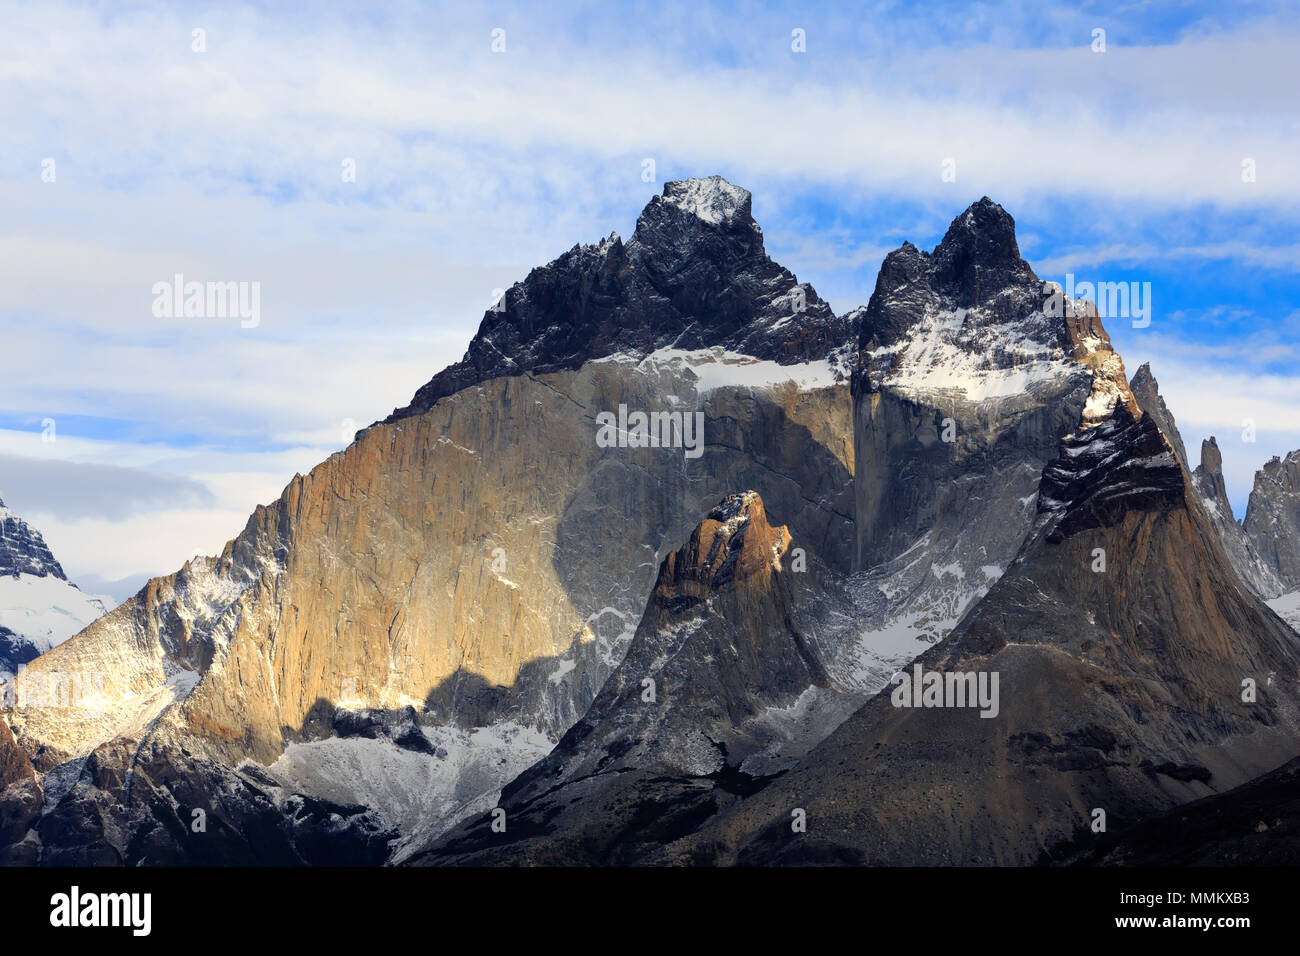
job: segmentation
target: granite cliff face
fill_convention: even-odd
[[[353,445],[292,482],[222,552],[159,579],[70,642],[33,662],[7,718],[52,798],[34,826],[45,861],[178,862],[222,857],[263,862],[381,859],[431,839],[462,817],[490,806],[501,786],[544,754],[585,711],[632,640],[662,557],[724,493],[750,487],[783,516],[810,566],[833,580],[852,562],[852,455],[848,391],[834,330],[847,327],[809,290],[765,257],[746,193],[719,181],[671,185],[644,213],[626,252],[630,265],[611,272],[590,247],[534,273],[502,316],[490,312],[469,353],[509,344],[525,372],[480,367],[454,390],[364,431]],[[679,440],[685,416],[704,418],[698,458],[685,447],[597,444],[601,415],[620,411],[677,414]],[[77,706],[48,706],[48,691],[68,674],[82,682]],[[608,281],[623,289],[612,313],[603,293],[571,297]],[[213,821],[203,836],[188,827],[195,809]],[[824,628],[852,633],[852,615],[841,614]],[[341,819],[325,857],[320,829]],[[572,316],[571,336],[552,327]]]

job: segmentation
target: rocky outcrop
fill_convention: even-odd
[[[753,492],[728,496],[699,524],[683,547],[663,558],[655,587],[627,654],[582,719],[567,732],[554,751],[508,786],[500,799],[506,822],[505,832],[493,828],[491,814],[468,821],[428,851],[413,858],[415,863],[616,863],[632,861],[767,783],[771,777],[747,771],[749,758],[760,755],[765,766],[776,753],[801,753],[782,717],[793,718],[801,697],[829,683],[823,662],[829,654],[800,625],[807,612],[790,580],[801,573],[791,566],[792,539],[786,527],[770,525],[761,498]]]
[[[35,774],[30,761],[17,744],[7,724],[0,718],[0,790],[4,790],[9,785],[27,780],[35,780]]]
[[[1277,574],[1277,569],[1266,561],[1244,529],[1235,519],[1228,497],[1222,469],[1222,456],[1215,438],[1211,437],[1202,443],[1200,463],[1192,474],[1192,481],[1209,518],[1231,563],[1254,593],[1267,600],[1279,597],[1285,589]]]
[[[1242,527],[1255,550],[1276,574],[1285,592],[1300,588],[1300,449],[1282,458],[1274,457],[1257,472]]]
[[[577,246],[507,290],[501,300],[487,313],[463,360],[443,370],[417,392],[410,405],[397,409],[386,421],[390,422],[426,411],[440,399],[467,387],[498,377],[577,369],[588,360],[618,353],[641,359],[662,347],[689,350],[718,347],[786,365],[818,360],[848,344],[849,328],[812,289],[766,256],[761,229],[751,215],[751,193],[716,176],[670,183],[642,211],[632,238],[625,244],[616,234],[594,245]]]
[[[61,580],[66,580],[65,573],[41,535],[19,516],[15,514],[0,501],[0,576],[16,577],[23,574],[39,577],[49,576]]]
[[[1076,866],[1176,867],[1201,867],[1300,866],[1300,758],[1240,787],[1181,806],[1114,835],[1099,837],[1085,850],[1063,862]]]

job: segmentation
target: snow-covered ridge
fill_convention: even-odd
[[[594,360],[635,366],[641,372],[688,372],[696,379],[696,392],[700,395],[725,387],[770,389],[791,383],[803,391],[829,387],[846,381],[845,368],[835,357],[791,365],[785,365],[717,347],[698,350],[660,349],[644,357],[621,353]]]

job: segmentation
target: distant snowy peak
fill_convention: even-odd
[[[597,244],[576,246],[511,287],[486,314],[462,361],[443,370],[418,391],[409,405],[394,411],[389,422],[425,412],[442,398],[492,378],[578,369],[588,361],[618,354],[644,357],[659,349],[697,350],[717,347],[787,366],[824,360],[851,343],[850,320],[836,316],[815,290],[766,256],[760,227],[751,219],[751,193],[716,176],[669,183],[641,212],[634,234],[626,243],[614,234]]]
[[[64,641],[107,612],[115,603],[110,597],[85,594],[67,580],[62,568],[39,533],[0,501],[0,674],[13,673],[18,667]]]
[[[0,575],[15,576],[25,574],[40,577],[47,576],[66,581],[65,573],[40,534],[12,511],[0,499]]]

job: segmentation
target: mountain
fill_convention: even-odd
[[[1247,585],[1296,631],[1300,632],[1300,460],[1300,451],[1291,452],[1284,459],[1275,457],[1257,472],[1244,520],[1239,523],[1234,516],[1228,499],[1222,471],[1222,458],[1214,436],[1202,444],[1201,462],[1192,475],[1195,487],[1230,560]]]
[[[1286,589],[1278,577],[1276,565],[1265,559],[1254,541],[1235,518],[1228,496],[1222,469],[1222,456],[1214,436],[1202,442],[1200,462],[1193,470],[1173,416],[1161,396],[1158,384],[1148,364],[1143,364],[1130,382],[1131,391],[1144,414],[1152,418],[1171,445],[1181,465],[1189,471],[1193,487],[1231,563],[1248,587],[1266,601],[1280,596]]]
[[[852,596],[843,584],[853,553],[853,452],[846,361],[850,320],[835,318],[816,294],[766,257],[746,192],[716,179],[666,185],[641,216],[633,240],[581,248],[530,274],[502,313],[488,312],[464,362],[438,377],[406,408],[286,487],[278,500],[258,509],[226,549],[156,580],[77,637],[31,663],[27,678],[38,684],[58,674],[94,675],[93,706],[61,710],[15,706],[7,720],[53,798],[34,826],[45,862],[328,862],[400,859],[464,818],[494,806],[499,788],[547,753],[589,706],[632,640],[661,562],[725,493],[753,488],[790,528],[818,616],[808,637],[840,649],[835,684],[844,709],[864,693],[854,665]],[[653,441],[628,416],[659,415]],[[208,814],[205,835],[189,827],[195,809]],[[508,349],[510,361],[495,367],[486,356]]]
[[[467,822],[444,843],[410,859],[413,863],[446,862],[557,864],[629,863],[768,781],[773,756],[799,756],[810,743],[789,732],[807,718],[798,705],[829,682],[823,662],[826,651],[805,635],[801,622],[806,611],[791,580],[799,575],[791,566],[792,539],[787,528],[770,524],[761,498],[752,491],[728,496],[697,526],[684,546],[663,558],[655,586],[627,653],[581,720],[566,733],[554,750],[503,790],[506,831],[493,830],[491,814]]]
[[[810,287],[766,256],[761,229],[751,215],[751,193],[716,176],[668,183],[640,214],[634,234],[626,244],[615,234],[595,245],[577,246],[507,290],[495,308],[488,311],[463,360],[440,372],[385,421],[392,422],[426,411],[441,398],[492,378],[577,369],[591,359],[618,354],[642,358],[659,349],[696,350],[713,346],[786,365],[821,359],[847,343],[849,328]]]
[[[1101,809],[1114,837],[1185,804],[1249,784],[1300,753],[1298,636],[1246,584],[1230,550],[1211,450],[1195,476],[1149,367],[1129,379],[1095,308],[1040,280],[1019,253],[1013,217],[986,197],[960,213],[931,253],[906,243],[886,257],[868,305],[842,317],[766,255],[748,192],[715,177],[669,184],[643,210],[632,238],[576,247],[514,286],[482,322],[463,359],[261,508],[219,555],[195,559],[28,664],[0,723],[0,861],[65,864],[866,863],[1026,863],[1072,860],[1101,846],[1090,826]],[[1281,582],[1289,543],[1262,551],[1251,531],[1287,535],[1295,485],[1283,463],[1268,466],[1241,534]]]
[[[70,582],[41,535],[0,501],[0,681],[42,653],[66,640],[106,612],[113,602],[110,598],[85,594]]]
[[[1242,525],[1243,532],[1259,562],[1265,566],[1277,582],[1275,591],[1266,594],[1270,607],[1300,633],[1300,450],[1290,452],[1285,458],[1274,457],[1258,471]]]
[[[1041,478],[1033,533],[1003,576],[943,643],[924,654],[780,780],[666,851],[665,859],[741,863],[1026,864],[1065,855],[1090,840],[1099,809],[1111,833],[1190,800],[1233,788],[1297,756],[1299,655],[1296,636],[1240,583],[1171,444],[1153,417],[1137,408],[1119,374],[1102,383],[1109,360],[1099,366],[1089,407]],[[974,686],[991,687],[996,676],[998,690],[983,710],[970,706]],[[791,832],[792,807],[806,813],[807,832]],[[1242,691],[1249,679],[1257,696]]]
[[[1093,306],[1065,300],[1019,257],[1011,216],[986,199],[960,215],[932,254],[906,244],[886,259],[870,304],[858,315],[859,359],[853,382],[858,574],[851,583],[868,593],[890,584],[919,607],[936,607],[940,594],[926,580],[957,580],[989,561],[987,593],[968,593],[965,616],[931,648],[905,658],[881,691],[820,741],[770,775],[744,774],[750,715],[782,706],[779,696],[731,713],[724,668],[747,639],[768,635],[789,654],[799,627],[729,626],[753,612],[732,607],[716,618],[665,617],[673,589],[656,590],[625,662],[554,752],[504,789],[505,833],[493,831],[490,816],[467,819],[415,860],[424,863],[1031,863],[1069,851],[1102,807],[1117,829],[1209,792],[1231,788],[1295,756],[1300,658],[1294,635],[1240,583],[1191,484],[1173,421],[1147,368],[1135,376],[1136,394]],[[638,706],[638,680],[675,656],[710,693],[685,692],[655,708]],[[927,673],[970,696],[956,707],[899,706],[902,685],[929,684]],[[813,688],[822,662],[773,669]],[[1240,696],[1243,677],[1257,681],[1261,697],[1248,705]],[[706,520],[685,551],[694,554],[713,527]],[[792,829],[792,814],[807,821],[807,832]],[[688,728],[705,734],[693,747]]]

